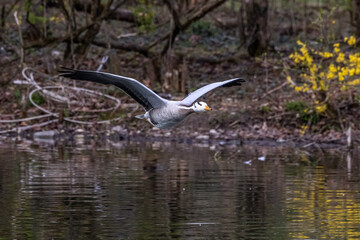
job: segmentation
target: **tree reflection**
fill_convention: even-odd
[[[118,144],[106,145],[92,144],[70,147],[64,146],[48,147],[34,144],[12,145],[0,148],[0,176],[1,186],[0,205],[2,212],[0,223],[0,237],[16,239],[99,239],[128,238],[132,239],[189,238],[255,239],[266,238],[287,239],[292,238],[333,239],[359,239],[359,171],[358,152],[325,151],[320,154],[285,148],[261,148],[249,146],[211,147],[205,144],[200,146],[173,143],[153,144]],[[251,159],[251,165],[243,164]],[[260,160],[259,156],[266,156]]]

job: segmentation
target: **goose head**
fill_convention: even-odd
[[[196,102],[192,105],[191,109],[192,108],[194,112],[202,112],[209,111],[212,109],[204,102]]]

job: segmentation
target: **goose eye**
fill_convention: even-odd
[[[199,102],[197,103],[201,106],[203,105]]]

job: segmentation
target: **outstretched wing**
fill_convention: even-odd
[[[92,71],[84,70],[78,70],[63,68],[59,72],[61,76],[72,79],[77,80],[83,80],[88,81],[105,84],[111,84],[117,86],[130,96],[136,101],[144,107],[146,111],[147,111],[153,108],[158,108],[164,106],[168,100],[162,98],[150,89],[138,81],[134,79],[112,74],[108,73]]]
[[[186,106],[190,106],[191,105],[199,98],[210,91],[216,88],[221,87],[229,87],[234,86],[241,85],[241,83],[245,82],[245,80],[241,78],[236,78],[234,79],[227,80],[225,81],[212,83],[204,86],[191,93],[185,98],[181,101],[181,104]]]

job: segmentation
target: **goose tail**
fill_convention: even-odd
[[[140,119],[145,119],[146,118],[144,114],[140,115],[135,116],[135,118]]]

